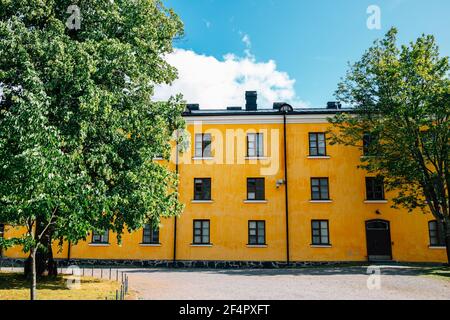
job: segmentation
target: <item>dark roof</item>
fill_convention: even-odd
[[[213,110],[191,110],[187,109],[182,115],[186,117],[201,116],[234,116],[238,115],[242,116],[249,115],[281,115],[284,113],[276,109],[261,109],[250,111],[244,110],[231,110],[227,109]],[[287,114],[290,115],[303,115],[318,114],[333,114],[345,112],[351,112],[355,109],[349,108],[334,109],[320,108],[297,108]]]

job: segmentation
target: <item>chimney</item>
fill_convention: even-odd
[[[256,111],[257,109],[257,92],[255,91],[246,91],[246,111]]]
[[[333,110],[341,109],[341,104],[340,102],[332,101],[333,102],[328,102],[327,105],[327,109],[335,109]]]

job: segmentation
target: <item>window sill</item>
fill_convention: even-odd
[[[389,202],[386,200],[365,200],[364,203],[367,204],[386,204]]]
[[[210,160],[214,160],[214,157],[193,157],[192,160],[196,161],[200,161],[207,160],[205,161]]]
[[[334,201],[330,200],[311,200],[308,202],[313,203],[331,203]]]
[[[157,243],[153,244],[147,243],[149,244],[145,243],[140,243],[139,245],[142,247],[160,247],[163,246],[159,243],[158,245]]]
[[[247,245],[247,248],[268,248],[268,245]]]
[[[244,203],[247,204],[265,204],[269,202],[266,200],[244,200]]]
[[[194,247],[213,247],[213,245],[211,244],[192,244],[189,246]]]
[[[96,247],[108,247],[111,245],[108,243],[90,243],[87,245],[91,246]]]
[[[191,200],[191,203],[196,204],[211,204],[215,201],[211,200]]]
[[[311,248],[332,248],[332,245],[310,245]]]
[[[271,158],[267,157],[245,157],[245,160],[268,160]]]
[[[429,249],[436,250],[446,250],[446,247],[444,246],[429,246]]]
[[[329,156],[309,156],[306,158],[311,159],[331,159],[331,157]]]

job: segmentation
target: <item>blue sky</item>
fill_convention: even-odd
[[[450,1],[446,0],[308,0],[165,0],[165,5],[174,9],[181,17],[185,25],[185,37],[175,42],[175,47],[183,51],[178,52],[183,58],[172,58],[176,66],[196,65],[188,70],[180,70],[181,81],[187,82],[189,78],[201,73],[205,73],[200,80],[191,85],[178,84],[166,92],[171,93],[177,90],[182,90],[187,99],[194,99],[211,108],[225,107],[231,104],[242,104],[243,92],[220,96],[219,87],[209,86],[206,79],[218,76],[217,83],[224,83],[223,90],[260,89],[258,80],[266,83],[261,86],[264,104],[269,105],[271,99],[283,99],[300,106],[320,107],[331,101],[339,79],[345,74],[348,61],[356,61],[375,39],[383,36],[392,25],[399,29],[399,39],[401,43],[412,41],[423,33],[435,35],[443,55],[450,55]],[[366,11],[370,5],[377,5],[381,10],[381,30],[369,30],[365,24],[369,16]],[[226,77],[219,75],[232,69],[240,74]],[[225,61],[229,61],[224,68],[219,68]],[[279,82],[267,80],[273,76]],[[222,100],[213,100],[218,94]],[[248,81],[245,72],[251,73]],[[192,64],[189,59],[197,59]],[[234,80],[234,85],[226,83]],[[209,66],[210,61],[215,67]]]

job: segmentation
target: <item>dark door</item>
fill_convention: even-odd
[[[366,221],[366,227],[367,247],[368,257],[369,261],[390,260],[392,259],[391,237],[390,234],[390,226],[389,221],[379,220]]]

